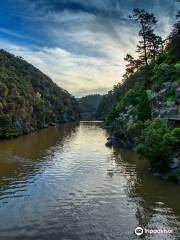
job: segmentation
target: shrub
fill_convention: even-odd
[[[7,114],[1,114],[0,117],[0,138],[10,138],[14,136],[15,134],[14,128],[12,124],[11,117]]]
[[[8,89],[6,85],[6,84],[0,82],[0,97],[6,97],[8,93]]]
[[[140,98],[140,101],[137,107],[137,113],[138,119],[143,121],[147,120],[151,118],[151,109],[148,99],[147,94],[145,91]]]
[[[175,143],[175,138],[173,137],[172,130],[168,129],[165,125],[163,121],[157,118],[152,121],[147,121],[145,125],[145,127],[143,131],[143,143],[139,145],[138,144],[137,150],[139,153],[146,157],[150,160],[151,167],[153,171],[164,171],[168,168],[168,164],[173,151],[173,147]]]
[[[176,81],[176,80],[179,75],[178,76],[178,71],[174,65],[173,64],[169,65],[164,63],[159,64],[161,65],[156,65],[154,68],[154,74],[152,78],[153,85],[152,87],[154,91],[159,90],[160,86],[161,83],[167,81]]]
[[[135,143],[139,142],[142,136],[142,132],[144,125],[142,121],[138,120],[139,121],[129,121],[127,125],[127,132],[128,136],[131,140],[131,141]]]
[[[172,136],[178,141],[180,138],[180,128],[174,128],[172,131]]]

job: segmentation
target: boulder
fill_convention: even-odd
[[[108,147],[112,147],[112,140],[110,138],[106,143],[105,145]]]
[[[179,160],[177,159],[173,159],[169,164],[169,168],[171,169],[175,169],[179,167]]]
[[[44,124],[43,123],[42,128],[48,128],[48,124]]]
[[[161,88],[168,89],[172,87],[172,82],[170,81],[166,82],[165,82],[161,84]]]
[[[168,89],[162,89],[158,92],[157,97],[158,100],[163,100],[166,94],[167,90]]]

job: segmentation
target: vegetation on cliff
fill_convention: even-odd
[[[78,102],[80,107],[80,111],[82,119],[92,119],[96,118],[96,112],[99,105],[102,99],[102,95],[98,94],[90,94],[92,95],[88,95],[84,97],[80,98],[77,99]]]
[[[3,50],[0,50],[0,138],[9,138],[41,128],[60,122],[75,120],[79,118],[79,107],[74,97],[70,95],[67,91],[59,87],[48,77],[40,71],[20,57],[17,57]]]
[[[140,40],[136,50],[139,54],[139,58],[135,59],[129,54],[124,58],[127,62],[126,69],[122,82],[115,86],[107,95],[103,97],[98,109],[99,116],[104,116],[107,125],[111,127],[112,134],[121,145],[134,148],[140,153],[150,160],[152,171],[166,172],[174,157],[178,163],[176,167],[180,166],[179,155],[179,149],[180,129],[172,125],[168,129],[166,122],[168,116],[173,115],[179,116],[180,78],[180,30],[179,13],[177,16],[177,20],[169,37],[165,40],[155,34],[154,27],[157,21],[153,14],[147,12],[142,9],[134,9],[131,15],[130,19],[138,23],[140,27],[139,34]]]

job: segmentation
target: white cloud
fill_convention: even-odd
[[[83,55],[84,54],[74,54],[67,51],[58,47],[54,48],[49,48],[45,47],[35,51],[30,49],[6,42],[2,40],[0,41],[1,47],[10,52],[14,53],[15,55],[22,56],[23,58],[31,63],[53,79],[58,85],[66,89],[74,95],[78,96],[81,94],[87,94],[95,92],[106,92],[112,88],[113,84],[115,84],[119,81],[121,76],[123,72],[123,68],[120,66],[121,52],[120,47],[118,51],[116,44],[113,45],[111,41],[106,39],[99,39],[99,42],[96,47],[97,47],[99,51],[103,51],[107,54],[107,58],[101,58]],[[92,41],[92,45],[96,43]],[[98,41],[95,38],[94,41]]]
[[[99,17],[98,20],[94,15],[79,13],[78,15],[65,11],[61,13],[48,12],[47,15],[43,14],[36,14],[36,16],[25,16],[24,18],[27,22],[29,17],[31,20],[37,22],[48,22],[41,28],[37,27],[36,31],[39,32],[47,38],[53,47],[41,47],[35,49],[30,46],[25,47],[0,39],[1,48],[22,57],[51,77],[53,81],[73,94],[78,97],[82,95],[93,93],[105,93],[113,87],[113,85],[119,82],[124,72],[125,66],[123,59],[127,53],[129,53],[136,57],[135,46],[138,40],[137,25],[129,23],[122,23]],[[172,19],[168,16],[163,16],[159,23],[159,28],[163,36],[166,35],[170,27]],[[12,35],[17,34],[1,27],[0,30]],[[31,11],[36,7],[32,4]],[[66,43],[68,43],[70,48],[66,47]]]

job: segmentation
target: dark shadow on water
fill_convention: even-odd
[[[47,156],[53,154],[53,151],[51,151],[51,148],[56,146],[61,147],[66,141],[66,140],[71,138],[73,134],[76,134],[77,127],[79,126],[79,123],[73,122],[74,123],[62,124],[35,132],[13,139],[0,141],[0,190],[4,189],[13,184],[13,181],[21,183],[25,183],[29,176],[34,176],[37,171],[40,171],[41,163],[43,164],[47,160]],[[0,193],[1,196],[1,190]]]
[[[162,217],[161,222],[162,225],[159,225],[159,228],[163,226],[167,228],[175,230],[173,237],[178,237],[174,239],[178,239],[180,235],[180,186],[173,182],[169,182],[153,176],[152,175],[149,169],[149,164],[147,160],[140,157],[134,152],[129,150],[119,149],[114,149],[113,154],[114,159],[117,165],[121,167],[124,175],[128,177],[127,184],[125,190],[131,201],[133,201],[136,205],[136,212],[135,214],[138,221],[138,226],[145,228],[157,228],[156,219],[159,223],[159,214]],[[170,237],[167,239],[171,239]],[[113,173],[110,174],[113,175]]]

